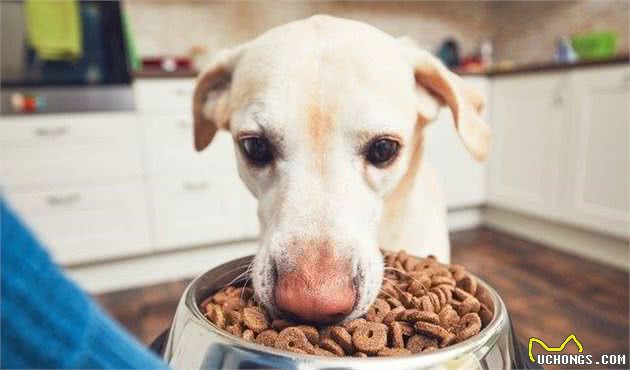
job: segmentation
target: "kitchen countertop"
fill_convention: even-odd
[[[497,67],[486,70],[478,71],[454,71],[463,76],[486,76],[493,77],[515,75],[520,74],[558,71],[618,64],[629,64],[630,58],[629,54],[623,54],[612,58],[599,60],[587,61],[582,61],[575,63],[559,64],[551,62],[543,62],[520,65],[509,68],[501,68]],[[195,78],[199,72],[193,69],[182,69],[171,72],[164,71],[158,68],[152,68],[134,72],[133,76],[140,79],[151,78]]]

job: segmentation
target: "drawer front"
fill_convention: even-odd
[[[0,124],[0,182],[8,188],[24,186],[58,185],[100,180],[107,178],[121,178],[141,175],[141,166],[137,117],[133,114],[92,114],[90,115],[54,115],[28,118],[20,117],[4,119]]]
[[[139,80],[134,83],[135,99],[138,110],[146,112],[172,110],[185,110],[190,112],[192,108],[192,98],[195,82],[195,78],[188,78],[184,79],[165,79]]]
[[[193,143],[192,118],[189,112],[161,114],[143,114],[141,120],[143,129],[146,139],[145,154],[150,172],[156,174],[173,171],[193,171],[212,172],[235,171],[236,165],[233,144],[231,137],[228,132],[218,132],[210,146],[200,153],[194,150]]]
[[[49,247],[55,259],[64,264],[72,264],[140,253],[150,251],[147,206],[143,183],[137,183],[95,186],[87,187],[64,187],[47,191],[23,192],[6,192],[9,202],[32,228],[43,243]]]
[[[257,233],[256,204],[251,195],[234,172],[217,174],[212,176],[191,174],[174,176],[152,177],[150,182],[154,220],[153,226],[155,231],[156,245],[161,249],[171,249],[254,237]]]

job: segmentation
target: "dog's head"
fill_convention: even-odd
[[[385,201],[407,171],[420,127],[435,116],[440,105],[445,104],[452,110],[457,130],[464,144],[477,159],[485,156],[489,138],[488,128],[477,114],[484,102],[430,54],[365,24],[326,16],[317,16],[275,28],[252,41],[219,54],[213,64],[199,76],[194,96],[194,128],[196,149],[201,151],[209,144],[218,129],[228,129],[234,138],[240,176],[259,202],[258,213],[261,229],[260,247],[253,266],[253,283],[258,298],[274,313],[282,311],[310,321],[330,321],[353,318],[362,315],[378,294],[383,274],[383,265],[378,243],[378,229]]]

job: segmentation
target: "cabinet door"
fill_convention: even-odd
[[[491,97],[492,105],[491,119],[493,128],[493,137],[489,163],[488,193],[489,201],[492,204],[545,217],[556,217],[560,204],[557,195],[558,184],[561,178],[562,139],[563,129],[566,124],[565,96],[563,86],[566,82],[566,77],[562,74],[543,74],[535,76],[503,77],[493,81]]]
[[[32,228],[45,245],[49,247],[55,259],[60,263],[71,264],[143,253],[150,250],[147,209],[143,184],[139,182],[124,184],[114,184],[91,186],[50,188],[44,191],[6,192],[9,202]]]
[[[455,208],[480,205],[486,201],[485,186],[485,164],[476,161],[471,157],[461,141],[454,126],[452,114],[448,108],[442,108],[435,122],[429,124],[425,130],[425,140],[424,145],[426,158],[434,167],[444,190],[445,200],[448,208]],[[488,92],[488,82],[486,78],[464,78],[466,82],[487,98]],[[488,113],[488,107],[486,107],[484,115]]]
[[[235,171],[227,173],[206,173],[181,174],[166,176],[153,176],[150,181],[156,242],[159,249],[170,249],[252,238],[256,236],[257,232],[256,210],[251,208],[252,198]]]
[[[629,108],[630,98],[630,68],[624,66],[611,68],[576,71],[571,74],[571,128],[568,133],[569,146],[567,167],[569,168],[566,217],[571,221],[582,226],[593,228],[623,237],[628,237],[629,217],[629,161],[628,140],[630,120]]]
[[[98,183],[107,179],[126,179],[140,176],[142,166],[140,155],[137,118],[133,113],[96,113],[92,114],[59,114],[36,116],[4,117],[0,123],[0,180],[5,187],[17,189],[69,185],[91,183]]]

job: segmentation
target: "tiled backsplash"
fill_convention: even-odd
[[[188,0],[168,1],[128,0],[127,4],[140,56],[171,55],[187,54],[193,46],[206,45],[210,52],[246,41],[274,26],[315,14],[323,13],[365,21],[393,35],[411,37],[424,47],[433,51],[447,37],[453,37],[459,41],[464,55],[476,50],[483,39],[490,39],[494,42],[495,59],[511,59],[518,62],[549,61],[552,57],[555,40],[559,36],[592,30],[613,30],[620,34],[620,50],[628,51],[628,23],[630,2],[621,1],[595,0],[591,1],[523,2],[445,1],[406,2],[358,1],[250,2],[236,1],[192,1]]]

